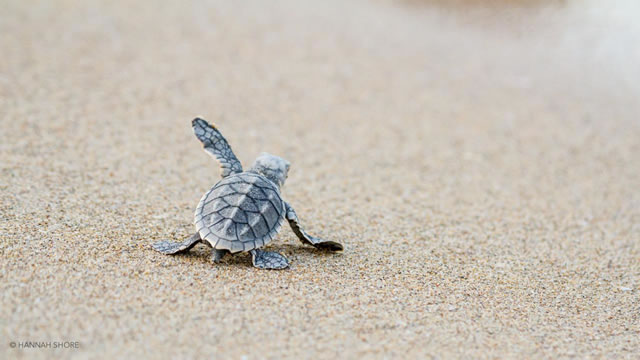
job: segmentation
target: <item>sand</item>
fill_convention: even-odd
[[[566,1],[488,2],[467,1],[241,2],[17,1],[2,1],[0,31],[0,358],[213,358],[217,359],[496,358],[636,358],[640,352],[640,31],[635,2]],[[293,204],[309,233],[346,244],[342,255],[325,254],[300,244],[286,227],[269,248],[286,254],[292,265],[288,271],[263,271],[252,268],[247,254],[227,258],[219,265],[210,264],[207,248],[201,245],[185,256],[168,257],[152,251],[150,243],[164,239],[180,241],[193,231],[193,211],[202,194],[219,179],[217,166],[192,135],[189,121],[197,114],[217,123],[246,167],[261,150],[281,155],[293,164],[282,195]],[[79,341],[80,349],[19,349],[18,343]]]

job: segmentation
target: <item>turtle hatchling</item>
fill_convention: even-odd
[[[250,252],[254,266],[263,269],[283,269],[289,266],[287,258],[276,252],[261,250],[261,248],[273,240],[279,231],[285,218],[301,242],[323,250],[342,251],[343,247],[340,243],[322,240],[306,233],[302,228],[293,207],[282,199],[280,190],[288,176],[290,163],[278,156],[262,153],[249,170],[245,171],[226,140],[215,126],[211,125],[201,118],[197,118],[192,121],[192,127],[197,138],[203,143],[205,151],[217,159],[220,163],[222,179],[203,195],[196,209],[194,221],[196,232],[181,243],[163,241],[153,244],[153,248],[161,253],[171,255],[187,252],[198,243],[202,242],[212,248],[212,260],[217,263],[228,253]]]

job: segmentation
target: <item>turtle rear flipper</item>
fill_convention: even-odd
[[[191,236],[181,243],[176,243],[167,241],[163,241],[157,242],[152,245],[153,249],[167,255],[173,255],[189,251],[192,248],[198,243],[201,242],[201,238],[198,232]]]
[[[199,118],[195,118],[192,122],[193,131],[197,138],[203,143],[205,151],[217,159],[220,164],[223,178],[233,174],[241,173],[243,170],[240,162],[235,155],[227,141],[216,128],[203,119]]]
[[[287,258],[280,254],[276,252],[266,251],[258,249],[254,249],[250,251],[252,256],[252,260],[254,267],[262,269],[273,269],[275,270],[284,269],[290,266],[289,265]]]

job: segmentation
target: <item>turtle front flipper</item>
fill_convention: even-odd
[[[221,168],[221,174],[223,178],[233,174],[240,173],[243,171],[241,163],[237,158],[226,140],[216,128],[203,119],[199,118],[195,118],[192,122],[194,133],[199,140],[203,143],[205,151],[214,157],[219,161]]]
[[[288,260],[282,255],[276,252],[265,251],[258,249],[254,249],[250,251],[252,258],[253,266],[257,268],[264,269],[274,269],[274,270],[287,268],[289,265]]]
[[[285,203],[286,207],[286,217],[293,231],[302,242],[309,245],[313,246],[319,249],[334,251],[334,252],[343,250],[343,245],[339,243],[332,241],[326,241],[316,237],[312,236],[305,232],[300,225],[299,220],[295,211],[289,203]]]
[[[192,248],[201,241],[200,233],[196,233],[191,236],[181,243],[176,243],[167,241],[163,241],[157,242],[152,245],[153,249],[167,255],[173,255],[189,251]]]

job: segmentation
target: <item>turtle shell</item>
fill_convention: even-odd
[[[274,183],[263,176],[252,172],[244,172],[226,177],[209,190],[201,199],[195,213],[195,226],[202,239],[209,242],[214,249],[227,250],[233,253],[258,248],[270,242],[280,229],[285,215],[285,204],[280,195],[279,189]]]

